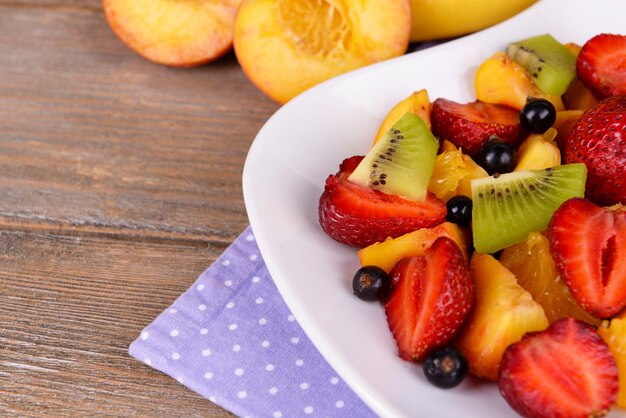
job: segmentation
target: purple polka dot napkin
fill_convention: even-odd
[[[349,388],[337,375],[306,336],[282,299],[265,266],[249,226],[210,268],[201,274],[195,283],[151,324],[145,328],[128,350],[132,356],[154,368],[167,374],[189,388],[235,414],[244,417],[372,417],[376,416]]]

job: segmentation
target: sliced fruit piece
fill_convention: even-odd
[[[525,105],[528,97],[543,98],[551,102],[557,110],[563,110],[564,106],[560,96],[546,94],[538,88],[524,68],[503,52],[498,51],[479,66],[475,76],[475,89],[477,100],[484,102],[505,105],[519,110]]]
[[[369,64],[402,55],[408,47],[411,24],[410,0],[389,1],[385,0],[350,0],[326,1],[292,0],[243,0],[235,22],[234,44],[236,56],[244,72],[252,82],[270,97],[282,104],[308,88],[332,77]]]
[[[600,34],[588,40],[583,46],[576,63],[576,69],[578,77],[586,87],[590,89],[596,97],[601,100],[613,96],[626,94],[626,35],[606,34]]]
[[[412,113],[421,117],[428,127],[430,129],[431,124],[430,117],[431,106],[427,91],[423,89],[413,93],[408,97],[400,102],[392,108],[383,121],[376,136],[374,143],[378,142],[391,128],[396,123],[407,113]]]
[[[389,238],[382,242],[375,243],[358,251],[359,260],[362,266],[374,265],[379,267],[389,273],[398,261],[404,258],[424,255],[425,251],[432,245],[434,241],[440,237],[447,237],[453,240],[460,248],[466,260],[469,260],[469,238],[466,231],[454,224],[449,222],[445,222],[433,228],[423,228],[409,233],[396,238]]]
[[[603,321],[601,325],[598,329],[598,333],[607,344],[617,364],[619,381],[619,389],[617,401],[617,405],[626,408],[626,312],[624,312],[617,317],[612,318],[610,321]]]
[[[542,170],[512,172],[498,176],[472,180],[472,195],[473,205],[472,218],[473,240],[476,251],[483,253],[492,253],[521,241],[530,233],[545,230],[553,214],[563,202],[572,197],[583,197],[586,172],[585,164],[570,164]]]
[[[531,170],[538,170],[557,166],[561,164],[561,154],[558,146],[554,141],[557,135],[556,129],[550,128],[543,134],[532,134],[527,137],[518,149],[517,156],[517,164],[514,171]]]
[[[383,241],[389,237],[396,237],[421,228],[430,228],[444,222],[447,211],[444,203],[431,194],[427,195],[425,200],[415,202],[374,190],[363,187],[348,181],[348,177],[362,160],[363,156],[354,156],[343,161],[338,173],[327,178],[324,191],[319,202],[319,218],[322,229],[332,238],[340,242],[357,247],[364,247],[374,243]]]
[[[562,98],[565,108],[571,110],[586,110],[598,103],[598,101],[590,90],[584,85],[580,79],[575,78],[570,85],[567,90],[563,95]]]
[[[607,414],[616,400],[618,389],[618,377],[616,364],[607,346],[598,335],[593,328],[579,321],[569,318],[557,321],[545,331],[527,334],[521,341],[512,345],[506,350],[501,363],[498,385],[500,392],[512,408],[522,416],[540,418],[571,417],[601,417]]]
[[[179,67],[188,67],[203,64],[218,58],[230,50],[232,46],[235,17],[241,0],[203,0],[188,2],[165,0],[103,0],[103,10],[110,27],[123,43],[140,55],[156,63]]]
[[[581,46],[575,43],[569,42],[570,43],[565,43],[564,46],[576,57],[579,55],[580,51],[582,48]]]
[[[414,201],[422,200],[426,197],[428,184],[432,173],[439,144],[421,118],[413,113],[405,113],[372,148],[350,176],[348,180],[356,184]]]
[[[566,91],[569,85],[576,75],[576,57],[571,53],[569,49],[548,34],[544,34],[509,44],[507,48],[507,54],[515,61],[527,70],[535,83],[541,90],[547,94],[560,96]]]
[[[420,361],[426,353],[447,343],[457,332],[473,306],[474,298],[474,286],[463,255],[454,241],[445,236],[437,239],[424,255],[402,259],[391,272],[392,290],[384,306],[389,327],[396,341],[400,358],[407,360]]]
[[[440,98],[433,103],[431,114],[432,127],[433,133],[441,139],[447,139],[472,157],[476,156],[484,144],[489,140],[492,135],[496,135],[502,140],[515,146],[519,143],[521,130],[519,122],[519,114],[517,110],[506,106],[480,102],[462,104]]]
[[[572,129],[566,143],[564,159],[567,163],[576,162],[585,163],[589,171],[586,187],[586,197],[600,205],[611,205],[621,202],[626,202],[626,176],[623,170],[626,165],[626,95],[609,98],[604,100],[584,113]]]
[[[609,208],[602,208],[585,199],[575,198],[567,201],[555,212],[548,229],[551,252],[560,275],[568,287],[572,295],[586,311],[599,318],[609,318],[626,307],[626,243],[626,207],[619,205]]]
[[[583,113],[583,110],[569,110],[557,112],[557,116],[553,127],[557,130],[557,134],[555,141],[561,151],[563,157],[565,153],[567,139],[569,135],[574,124],[579,120]]]
[[[444,141],[443,152],[436,156],[433,172],[428,187],[429,192],[433,193],[439,198],[446,202],[455,195],[463,195],[471,197],[471,180],[488,176],[487,172],[475,162],[470,156],[463,154],[462,150],[456,147],[450,141]]]
[[[542,307],[533,300],[530,294],[517,283],[515,276],[490,255],[474,253],[470,265],[471,276],[474,281],[476,290],[476,300],[474,308],[456,340],[456,345],[467,359],[473,374],[486,380],[496,380],[501,357],[509,345],[520,340],[525,333],[545,329],[549,324]]]
[[[530,293],[534,300],[542,306],[549,322],[552,323],[561,318],[571,317],[596,326],[600,324],[600,320],[592,316],[580,307],[576,301],[571,295],[565,283],[561,280],[550,252],[550,245],[548,239],[540,233],[530,233],[525,240],[505,249],[499,258],[500,263],[514,274],[519,284]]]

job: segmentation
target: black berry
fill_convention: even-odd
[[[543,99],[530,99],[520,111],[520,124],[523,129],[531,133],[542,134],[552,127],[556,119],[556,110],[553,104],[547,100]]]
[[[382,300],[388,293],[390,289],[390,279],[385,271],[381,268],[377,266],[364,266],[359,269],[354,276],[352,284],[354,294],[360,299],[368,301]]]
[[[486,170],[489,175],[492,175],[497,173],[501,174],[511,172],[515,168],[516,162],[516,158],[515,151],[512,145],[496,138],[490,140],[484,145],[479,153],[477,162]]]
[[[453,223],[457,224],[461,226],[467,226],[471,223],[472,207],[472,201],[469,197],[462,195],[458,195],[449,199],[446,204],[447,209],[447,213],[446,220]]]
[[[468,366],[467,362],[456,349],[449,347],[444,347],[430,352],[426,357],[423,364],[424,373],[428,381],[435,386],[446,389],[454,387],[460,384],[466,376],[468,371]]]

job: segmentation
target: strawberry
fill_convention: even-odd
[[[327,178],[324,191],[319,202],[319,220],[323,230],[332,238],[340,242],[357,247],[365,247],[374,243],[383,241],[389,237],[394,238],[421,228],[430,228],[444,222],[447,212],[445,204],[430,193],[424,201],[410,201],[375,190],[372,190],[348,181],[348,177],[364,157],[355,156],[347,159],[342,162],[338,173]]]
[[[445,139],[462,148],[465,153],[475,158],[484,144],[489,140],[492,135],[496,135],[501,140],[516,146],[521,141],[521,129],[519,121],[519,111],[513,108],[497,104],[486,103],[478,101],[466,104],[461,104],[440,98],[433,103],[431,114],[432,132],[441,139]]]
[[[566,142],[565,149],[565,163],[583,162],[587,167],[588,171],[585,193],[586,197],[600,205],[610,205],[620,202],[626,203],[626,177],[623,170],[626,165],[626,94],[607,99],[600,102],[584,113],[572,128]]]
[[[432,349],[446,344],[458,331],[472,308],[474,301],[474,285],[462,252],[452,240],[446,237],[441,237],[426,251],[424,256],[416,256],[403,259],[391,270],[392,289],[384,305],[389,327],[396,341],[401,359],[419,361]]]
[[[505,352],[500,365],[498,386],[501,393],[512,408],[524,417],[535,418],[579,418],[600,417],[606,415],[617,398],[618,388],[618,376],[617,367],[608,347],[592,327],[572,318],[565,318],[557,321],[544,331],[527,333],[520,342],[510,345]]]
[[[602,208],[583,198],[573,198],[562,204],[554,214],[548,228],[548,236],[550,243],[550,249],[558,271],[574,298],[586,311],[599,318],[609,318],[626,306],[626,233],[626,207],[616,206],[609,208]]]
[[[587,41],[583,46],[577,58],[576,66],[577,76],[588,89],[591,90],[595,97],[601,100],[613,96],[626,94],[626,35],[604,34],[600,34]]]

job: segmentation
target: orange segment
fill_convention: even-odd
[[[218,58],[232,47],[235,16],[241,0],[201,0],[189,1],[167,0],[103,0],[103,8],[106,18],[115,34],[128,46],[143,57],[160,64],[185,67],[199,65]]]
[[[234,38],[235,52],[244,71],[251,81],[270,97],[282,104],[308,88],[325,80],[356,68],[403,54],[408,46],[411,22],[409,0],[388,1],[384,0],[244,0],[237,15]]]
[[[375,143],[406,113],[410,112],[420,116],[429,128],[431,127],[430,118],[430,113],[431,107],[429,97],[426,90],[423,89],[413,93],[408,97],[400,102],[392,108],[383,121],[376,135]]]
[[[424,255],[426,250],[432,245],[437,238],[444,236],[452,239],[458,245],[466,259],[468,259],[469,239],[467,232],[454,223],[445,222],[434,228],[428,229],[426,228],[417,230],[393,239],[390,238],[382,242],[373,244],[358,251],[358,256],[362,266],[373,265],[378,266],[389,272],[401,258]]]
[[[488,176],[487,172],[481,167],[473,161],[471,157],[462,153],[462,150],[457,148],[447,140],[442,147],[445,150],[435,158],[435,164],[429,185],[428,190],[433,193],[441,200],[446,201],[456,195],[464,195],[471,198],[471,180]]]
[[[553,126],[557,131],[557,135],[555,141],[559,147],[562,152],[564,152],[567,139],[572,128],[585,111],[581,110],[567,110],[557,112],[556,120]]]
[[[530,233],[525,240],[504,250],[500,257],[500,262],[515,275],[519,284],[532,295],[533,299],[543,307],[548,321],[552,323],[560,318],[571,317],[597,326],[601,321],[583,310],[572,297],[566,285],[560,278],[550,252],[548,239],[540,233]]]
[[[598,333],[607,344],[617,364],[619,381],[619,390],[618,394],[617,405],[626,408],[626,311],[609,321],[602,321],[601,325],[598,329]]]
[[[540,98],[544,98],[548,100],[555,106],[556,110],[563,110],[564,106],[560,96],[553,96],[544,94],[534,83],[524,68],[511,59],[508,55],[503,52],[499,51],[481,64],[478,69],[475,76],[475,88],[477,99],[483,102],[506,105],[520,110],[525,104],[528,97]]]

